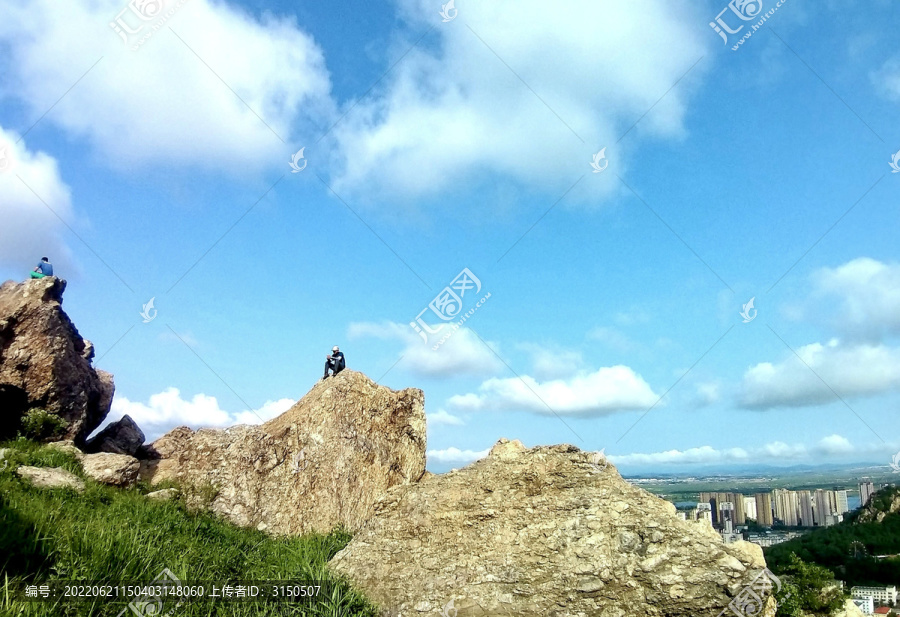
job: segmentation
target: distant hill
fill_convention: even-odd
[[[767,563],[776,574],[789,562],[790,553],[795,553],[804,561],[821,565],[832,571],[837,579],[845,581],[848,586],[871,584],[895,584],[900,578],[900,557],[885,557],[900,554],[900,488],[888,487],[874,494],[867,505],[855,511],[843,522],[831,527],[816,529],[799,538],[763,549]]]

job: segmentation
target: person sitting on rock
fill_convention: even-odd
[[[38,279],[48,276],[53,276],[53,268],[47,257],[42,257],[41,261],[31,273],[31,278]]]
[[[330,369],[335,376],[346,367],[345,355],[340,351],[338,346],[334,346],[330,355],[326,355],[325,371],[323,379],[328,378]]]

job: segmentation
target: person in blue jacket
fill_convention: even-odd
[[[323,380],[329,376],[329,371],[330,369],[335,376],[346,367],[345,355],[340,351],[338,346],[334,346],[330,355],[326,355],[326,362]]]
[[[52,265],[47,257],[42,257],[42,259],[31,273],[31,278],[38,279],[48,276],[53,276],[53,267]]]

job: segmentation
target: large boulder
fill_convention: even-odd
[[[729,606],[766,567],[761,548],[747,543],[725,544],[707,521],[680,521],[672,504],[624,481],[612,465],[571,445],[542,446],[528,450],[518,441],[500,440],[488,457],[460,470],[425,478],[416,483],[394,487],[375,505],[375,515],[329,563],[332,570],[348,579],[392,615],[448,615],[464,617],[495,615],[628,617],[717,616]],[[774,601],[769,595],[762,610],[751,614],[774,615]]]
[[[67,424],[59,438],[72,440],[81,447],[86,437],[107,417],[113,397],[114,387],[112,374],[92,368],[93,346],[82,338],[61,306],[66,282],[54,276],[17,283],[9,280],[0,287],[0,438],[16,433],[23,414],[33,409],[42,409],[63,419]]]
[[[17,475],[29,481],[35,486],[39,488],[72,488],[79,492],[83,491],[85,486],[83,481],[77,476],[62,468],[32,467],[34,466],[21,466],[16,469]]]
[[[286,413],[260,426],[237,426],[225,430],[177,428],[144,449],[151,459],[142,462],[142,477],[154,484],[170,479],[185,487],[185,498],[190,505],[192,494],[202,496],[197,502],[237,524],[254,527],[278,534],[300,534],[312,531],[327,533],[339,524],[356,531],[372,515],[374,503],[389,487],[418,480],[424,474],[426,435],[423,392],[417,389],[393,390],[377,384],[360,372],[345,370],[338,375],[319,382]]]
[[[85,475],[98,482],[114,486],[128,487],[134,484],[138,476],[140,465],[137,459],[128,455],[102,452],[84,455],[81,461]]]
[[[131,417],[126,414],[121,419],[106,426],[95,436],[87,441],[85,445],[85,451],[91,453],[104,452],[134,456],[144,443],[145,435]]]

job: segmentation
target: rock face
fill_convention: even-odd
[[[66,282],[53,276],[19,283],[8,281],[0,287],[0,434],[15,432],[22,415],[30,409],[41,408],[68,421],[68,426],[62,438],[74,440],[77,446],[83,445],[85,439],[105,418],[109,411],[114,391],[112,374],[92,368],[93,345],[84,340],[61,307]]]
[[[129,415],[124,415],[121,419],[107,426],[85,444],[85,451],[93,453],[104,452],[134,456],[144,443],[145,435]]]
[[[52,468],[25,466],[21,466],[15,471],[19,476],[28,480],[35,486],[41,488],[72,488],[78,491],[83,491],[85,486],[83,481],[75,475],[65,469],[59,468]]]
[[[237,524],[255,527],[279,534],[298,534],[314,531],[326,533],[339,524],[356,531],[372,515],[374,503],[389,487],[418,480],[424,474],[426,433],[423,392],[415,388],[397,391],[378,385],[359,372],[346,369],[337,376],[319,382],[287,412],[261,426],[238,426],[222,430],[177,428],[144,449],[155,460],[143,461],[141,475],[155,484],[170,479],[211,497],[210,509]]]
[[[385,608],[385,616],[446,615],[462,617],[494,615],[631,617],[682,616],[717,616],[766,566],[760,547],[742,542],[726,545],[706,521],[682,521],[675,516],[675,506],[625,482],[612,466],[570,445],[544,446],[526,450],[519,441],[500,440],[488,457],[458,471],[427,477],[414,484],[394,487],[376,504],[374,517],[329,564]],[[774,615],[774,599],[770,598],[758,615]]]
[[[128,455],[109,453],[84,454],[81,463],[85,474],[98,482],[114,486],[125,487],[132,486],[137,479],[140,466],[138,459]]]

